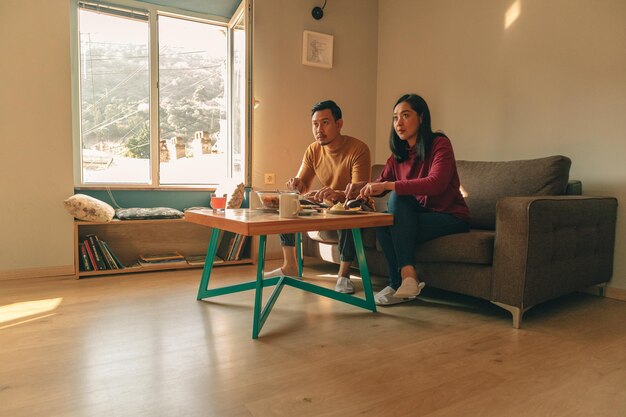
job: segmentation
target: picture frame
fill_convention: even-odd
[[[304,30],[303,34],[302,63],[305,65],[322,68],[331,69],[333,66],[333,36],[326,34],[309,31]]]

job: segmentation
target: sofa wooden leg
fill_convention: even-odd
[[[524,313],[529,310],[532,306],[530,307],[522,308],[505,304],[500,302],[490,301],[494,304],[508,311],[512,314],[513,326],[515,329],[519,329],[521,326],[522,318]]]

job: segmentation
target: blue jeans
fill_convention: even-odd
[[[398,196],[395,192],[391,192],[388,202],[388,212],[394,215],[394,222],[392,226],[376,228],[376,235],[385,255],[389,276],[389,285],[394,289],[400,288],[401,280],[400,269],[408,265],[415,266],[415,249],[418,244],[446,235],[469,231],[469,224],[464,220],[449,214],[433,212],[425,208],[411,195]]]
[[[339,242],[338,246],[340,257],[340,261],[345,262],[353,262],[356,254],[352,233],[350,229],[344,230],[338,230]],[[280,237],[281,242],[281,246],[295,246],[295,234],[281,234]]]

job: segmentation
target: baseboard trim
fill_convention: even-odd
[[[622,301],[626,301],[626,291],[625,289],[610,287],[606,287],[604,290],[604,295],[605,297],[613,299]]]
[[[20,279],[31,278],[36,278],[56,276],[61,276],[74,275],[74,265],[65,265],[63,266],[32,268],[13,270],[8,270],[0,271],[0,280]]]
[[[581,292],[601,297],[604,297],[622,301],[626,301],[626,289],[617,288],[608,286],[605,284],[599,284],[584,289],[579,291]]]

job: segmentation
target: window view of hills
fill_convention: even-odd
[[[159,158],[161,164],[169,164],[181,159],[191,159],[206,154],[218,154],[226,152],[226,98],[225,89],[227,54],[225,28],[168,17],[159,18],[158,59],[150,59],[149,22],[81,11],[80,53],[81,135],[84,182],[150,182],[150,158]],[[151,117],[150,82],[158,82],[159,150],[150,148]],[[225,157],[222,161],[213,161],[225,166]],[[207,179],[197,179],[191,182],[201,182]],[[183,169],[190,170],[187,163]]]

